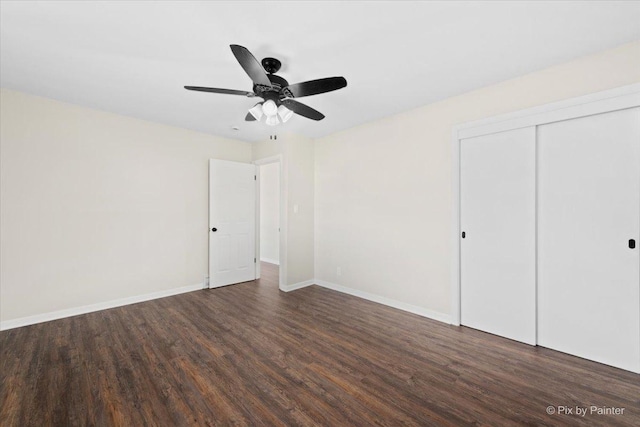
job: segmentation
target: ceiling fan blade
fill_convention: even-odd
[[[242,67],[254,83],[266,86],[271,87],[272,85],[264,69],[260,63],[245,47],[238,45],[230,45],[232,52]]]
[[[245,121],[256,121],[255,117],[250,113],[247,113],[246,118],[245,116]]]
[[[347,86],[347,80],[343,77],[330,77],[321,79],[313,80],[290,85],[283,89],[283,92],[289,91],[291,96],[296,97],[300,97],[309,96],[341,89]]]
[[[185,89],[195,91],[207,92],[225,94],[237,95],[241,95],[249,97],[253,97],[256,95],[252,92],[244,91],[228,89],[212,88],[207,87],[189,86],[184,86]]]
[[[281,101],[281,104],[295,113],[310,119],[318,121],[326,117],[321,113],[314,109],[306,105],[291,99],[285,99]]]

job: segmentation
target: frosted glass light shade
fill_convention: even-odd
[[[293,112],[281,104],[278,108],[278,114],[280,117],[283,123],[287,122],[293,115]]]
[[[267,100],[262,106],[263,113],[268,117],[276,116],[278,110],[276,104],[273,100]]]
[[[267,116],[265,123],[270,126],[274,126],[278,124],[279,122],[278,116],[277,115],[273,115],[271,116]]]
[[[260,121],[264,113],[263,112],[262,105],[260,104],[256,104],[255,106],[250,109],[249,108],[249,113],[258,121]]]

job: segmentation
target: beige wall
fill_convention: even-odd
[[[451,154],[451,138],[453,125],[634,83],[640,82],[640,41],[550,68],[335,134],[315,141],[315,207],[316,278],[322,280],[444,314],[450,313],[452,195],[451,186],[452,163]],[[336,275],[340,266],[341,276]]]
[[[288,247],[285,284],[291,285],[315,278],[446,315],[450,311],[451,225],[451,129],[456,124],[634,83],[640,82],[640,42],[573,61],[313,141],[305,137],[283,134],[276,140],[250,144],[151,123],[5,90],[1,91],[0,154],[0,308],[2,321],[201,283],[207,268],[207,158],[249,161],[282,154],[287,223],[285,239]]]
[[[1,95],[0,150],[1,156],[0,221],[0,308],[3,321],[201,283],[207,272],[208,158],[251,162],[251,144],[125,117],[2,89]]]
[[[289,134],[278,135],[278,140],[269,140],[254,144],[252,154],[254,161],[280,154],[283,158],[283,168],[285,179],[284,185],[286,189],[286,229],[281,232],[287,243],[286,259],[281,254],[281,268],[285,262],[284,269],[286,273],[285,285],[294,285],[314,278],[314,145],[313,140],[301,136]],[[306,120],[298,116],[297,120]]]

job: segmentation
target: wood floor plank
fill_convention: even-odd
[[[640,375],[613,368],[543,348],[533,347],[464,327],[454,327],[313,285],[287,294],[278,290],[278,267],[263,262],[261,280],[175,296],[26,327],[0,332],[0,426],[170,426],[235,425],[239,426],[458,425],[512,426],[517,425],[640,426]],[[548,406],[588,407],[592,405],[625,408],[624,415],[567,415],[546,413]]]

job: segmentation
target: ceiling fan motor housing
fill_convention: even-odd
[[[281,61],[275,58],[269,57],[265,57],[267,58],[262,59],[261,63],[264,69],[270,74],[274,74],[274,73],[278,72],[281,67]]]
[[[270,99],[274,100],[279,105],[279,100],[285,97],[285,94],[281,94],[281,89],[285,88],[289,85],[287,81],[283,78],[274,74],[268,74],[267,76],[273,85],[270,87],[254,84],[253,89],[256,95],[265,99],[266,100]]]

